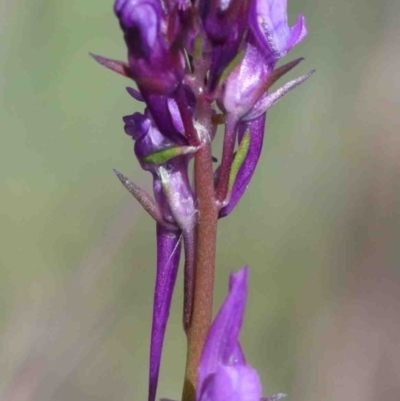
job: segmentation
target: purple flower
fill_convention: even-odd
[[[269,105],[265,100],[267,90],[276,79],[271,82],[270,77],[278,60],[283,57],[298,43],[307,35],[304,16],[300,15],[294,27],[288,27],[286,0],[253,0],[250,7],[249,22],[250,31],[248,35],[244,54],[242,59],[231,73],[226,81],[223,91],[222,103],[225,110],[229,113],[235,114],[240,120],[250,112],[257,102],[262,104],[258,116],[267,111]],[[256,117],[247,116],[248,120]],[[288,71],[282,71],[282,75]]]
[[[230,197],[227,203],[219,212],[219,217],[224,217],[230,214],[241,198],[247,189],[251,179],[254,173],[261,154],[263,143],[266,118],[266,114],[265,110],[273,106],[288,92],[298,86],[310,77],[314,71],[312,71],[305,75],[289,82],[279,89],[264,97],[259,101],[255,105],[250,112],[239,125],[238,134],[239,145],[241,144],[245,132],[249,132],[250,140],[248,152],[244,161],[239,170],[231,192]]]
[[[163,10],[160,0],[116,0],[114,7],[115,12],[119,19],[128,49],[128,60],[132,78],[136,81],[142,92],[157,93],[171,93],[182,81],[184,70],[184,59],[182,51],[173,45],[175,37],[168,38],[167,31],[169,21]]]
[[[233,114],[239,122],[252,108],[265,91],[261,89],[262,83],[266,81],[268,76],[272,71],[276,62],[269,62],[260,51],[251,35],[249,36],[243,57],[239,63],[230,74],[225,82],[223,89],[222,102],[223,107],[226,113]]]
[[[237,176],[231,192],[220,212],[220,217],[227,216],[239,201],[247,188],[257,165],[261,152],[262,147],[266,112],[286,94],[309,78],[313,71],[289,82],[274,92],[268,94],[268,90],[277,79],[296,66],[303,59],[298,59],[275,69],[276,62],[284,56],[298,43],[303,40],[307,33],[304,16],[300,15],[294,27],[288,27],[286,0],[252,0],[249,15],[250,32],[248,34],[244,54],[241,60],[229,75],[222,88],[219,101],[224,111],[238,122],[239,145],[246,130],[250,133],[250,141],[249,150]]]
[[[157,271],[155,288],[150,357],[149,386],[149,401],[154,401],[156,393],[163,343],[180,257],[181,239],[183,239],[185,250],[185,276],[191,277],[194,260],[194,231],[196,219],[196,209],[193,191],[189,182],[188,169],[189,153],[194,150],[190,147],[178,146],[162,134],[155,125],[150,113],[147,109],[144,114],[137,112],[129,116],[124,117],[125,131],[135,142],[134,148],[135,154],[143,169],[151,172],[153,177],[153,189],[155,202],[146,198],[146,205],[152,201],[151,215],[157,220]],[[137,190],[133,192],[130,190],[134,184],[129,181],[127,186],[127,179],[118,173],[121,181],[139,201],[144,198],[143,191]],[[179,128],[182,124],[176,111],[174,103],[171,99],[170,104],[172,122]]]
[[[262,397],[262,388],[258,374],[251,366],[247,364],[239,342],[239,336],[242,324],[248,289],[248,267],[244,267],[239,272],[231,274],[228,294],[215,319],[209,331],[202,353],[198,374],[197,401],[219,401],[223,400],[238,401],[260,401]]]
[[[184,230],[191,230],[194,224],[195,214],[194,195],[189,181],[188,172],[189,153],[195,151],[194,148],[186,146],[184,147],[178,146],[160,132],[155,125],[147,109],[144,115],[137,112],[129,116],[124,117],[125,127],[125,132],[135,140],[134,150],[135,154],[143,169],[151,172],[153,176],[153,185],[155,197],[164,219],[169,222],[176,224],[177,228]],[[175,116],[176,125],[181,124]]]
[[[304,39],[307,34],[304,15],[300,14],[293,28],[288,26],[287,9],[287,0],[253,0],[251,6],[249,17],[249,25],[257,40],[264,52],[265,56],[276,61],[284,56],[297,44]]]
[[[234,34],[238,36],[236,31],[238,20],[242,18],[246,19],[246,13],[243,17],[243,7],[248,8],[248,1],[236,0],[199,0],[199,10],[203,28],[209,40],[214,43],[223,43],[227,38],[236,39],[231,35]],[[238,14],[242,11],[242,15]]]
[[[199,4],[200,14],[204,31],[208,40],[212,43],[212,59],[208,86],[210,90],[214,90],[223,72],[232,60],[236,57],[248,25],[248,16],[250,0],[217,0],[213,1],[207,0],[202,0]]]

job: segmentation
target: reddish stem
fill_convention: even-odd
[[[196,264],[194,286],[193,307],[190,325],[187,335],[187,361],[183,394],[183,401],[194,401],[196,389],[197,375],[201,354],[212,319],[213,290],[217,227],[218,209],[214,197],[213,174],[211,158],[211,148],[209,144],[203,147],[197,152],[195,162],[195,173],[197,194],[198,198],[199,222],[197,228]]]
[[[177,103],[182,120],[185,131],[186,138],[188,139],[189,145],[197,147],[200,143],[196,130],[194,127],[191,114],[190,112],[188,103],[183,85],[178,88],[175,98],[175,100]]]
[[[211,108],[201,95],[197,100],[197,115],[202,131],[196,137],[200,139],[201,144],[195,155],[194,171],[195,177],[195,187],[198,204],[198,221],[196,229],[196,241],[192,312],[190,322],[187,328],[187,356],[185,378],[182,399],[184,401],[195,401],[196,393],[197,374],[202,350],[212,319],[213,290],[216,246],[218,211],[217,203],[215,198],[214,179],[212,160],[211,139],[210,135],[211,129]],[[186,132],[190,132],[189,122],[193,127],[193,121],[182,118]]]

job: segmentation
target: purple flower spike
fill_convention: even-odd
[[[149,382],[149,388],[148,401],[154,401],[155,399],[158,381],[160,364],[166,327],[170,311],[171,301],[176,279],[180,257],[181,247],[180,242],[181,236],[180,232],[170,231],[158,224],[157,225],[157,269],[154,299],[152,329],[151,336],[150,359]]]
[[[283,394],[263,398],[259,375],[246,361],[239,342],[247,295],[249,271],[247,267],[230,276],[229,292],[209,330],[212,311],[214,264],[216,245],[217,220],[230,214],[244,194],[255,171],[262,149],[267,111],[287,93],[309,78],[310,73],[289,82],[276,90],[270,90],[276,81],[296,66],[303,59],[297,59],[276,68],[278,61],[307,35],[304,16],[300,15],[295,25],[289,28],[287,14],[287,0],[114,0],[114,10],[121,27],[127,50],[126,62],[93,55],[94,59],[107,68],[135,82],[134,88],[127,87],[128,94],[143,105],[143,110],[124,117],[125,131],[134,141],[134,153],[143,170],[150,172],[153,180],[153,194],[148,193],[116,170],[117,178],[156,222],[157,232],[157,266],[151,335],[148,401],[155,401],[164,339],[182,247],[184,256],[183,287],[183,327],[187,335],[187,370],[185,375],[183,397],[184,401],[279,401]],[[213,143],[219,125],[225,125],[221,156]],[[220,166],[215,169],[213,163],[221,159]]]
[[[238,272],[230,276],[229,293],[211,327],[204,346],[199,369],[197,401],[218,401],[222,400],[241,401],[259,401],[262,397],[262,389],[258,374],[253,368],[246,364],[245,360],[240,348],[239,335],[242,324],[247,294],[249,267],[245,267]]]
[[[220,210],[219,215],[220,218],[225,217],[231,213],[240,200],[247,189],[255,170],[261,153],[263,143],[266,115],[264,114],[257,118],[247,123],[248,124],[242,123],[239,129],[239,142],[245,131],[248,129],[250,134],[250,144],[247,156],[239,170],[238,174],[233,187],[231,197],[227,205]]]
[[[253,0],[250,11],[249,18],[250,26],[257,40],[261,46],[267,52],[266,56],[269,56],[276,60],[286,55],[294,46],[305,38],[307,32],[304,15],[300,14],[294,27],[288,27],[287,10],[287,0]]]

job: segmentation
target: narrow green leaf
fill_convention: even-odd
[[[196,152],[196,147],[190,146],[183,146],[179,147],[173,147],[166,149],[160,150],[152,153],[142,158],[141,161],[145,163],[150,163],[158,165],[162,164],[177,156],[178,156]]]
[[[245,52],[243,48],[242,50],[240,50],[234,58],[223,71],[219,80],[219,85],[222,85],[225,81],[229,75],[239,63],[243,58]]]
[[[249,131],[246,131],[243,137],[239,147],[235,155],[234,159],[232,163],[229,179],[229,191],[231,191],[233,187],[235,181],[239,170],[243,163],[248,153],[250,142],[250,138]]]

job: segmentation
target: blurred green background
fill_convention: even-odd
[[[228,272],[248,263],[251,267],[250,292],[242,341],[249,362],[260,372],[265,395],[285,391],[293,401],[398,400],[400,389],[400,103],[399,0],[291,1],[289,5],[291,23],[300,11],[307,16],[309,36],[286,60],[305,55],[306,60],[287,80],[316,67],[317,73],[305,84],[292,93],[269,112],[263,157],[247,194],[232,215],[220,223],[215,306],[219,306],[226,292]],[[101,400],[146,400],[150,321],[155,264],[154,226],[113,175],[112,168],[117,168],[143,186],[150,189],[150,177],[139,169],[133,156],[131,140],[123,134],[122,116],[140,109],[124,91],[128,81],[99,67],[88,56],[88,51],[123,60],[126,52],[117,22],[112,13],[112,1],[0,0],[0,128],[0,401]],[[176,399],[180,397],[184,365],[185,341],[181,328],[181,287],[178,283],[168,329],[158,396]]]

